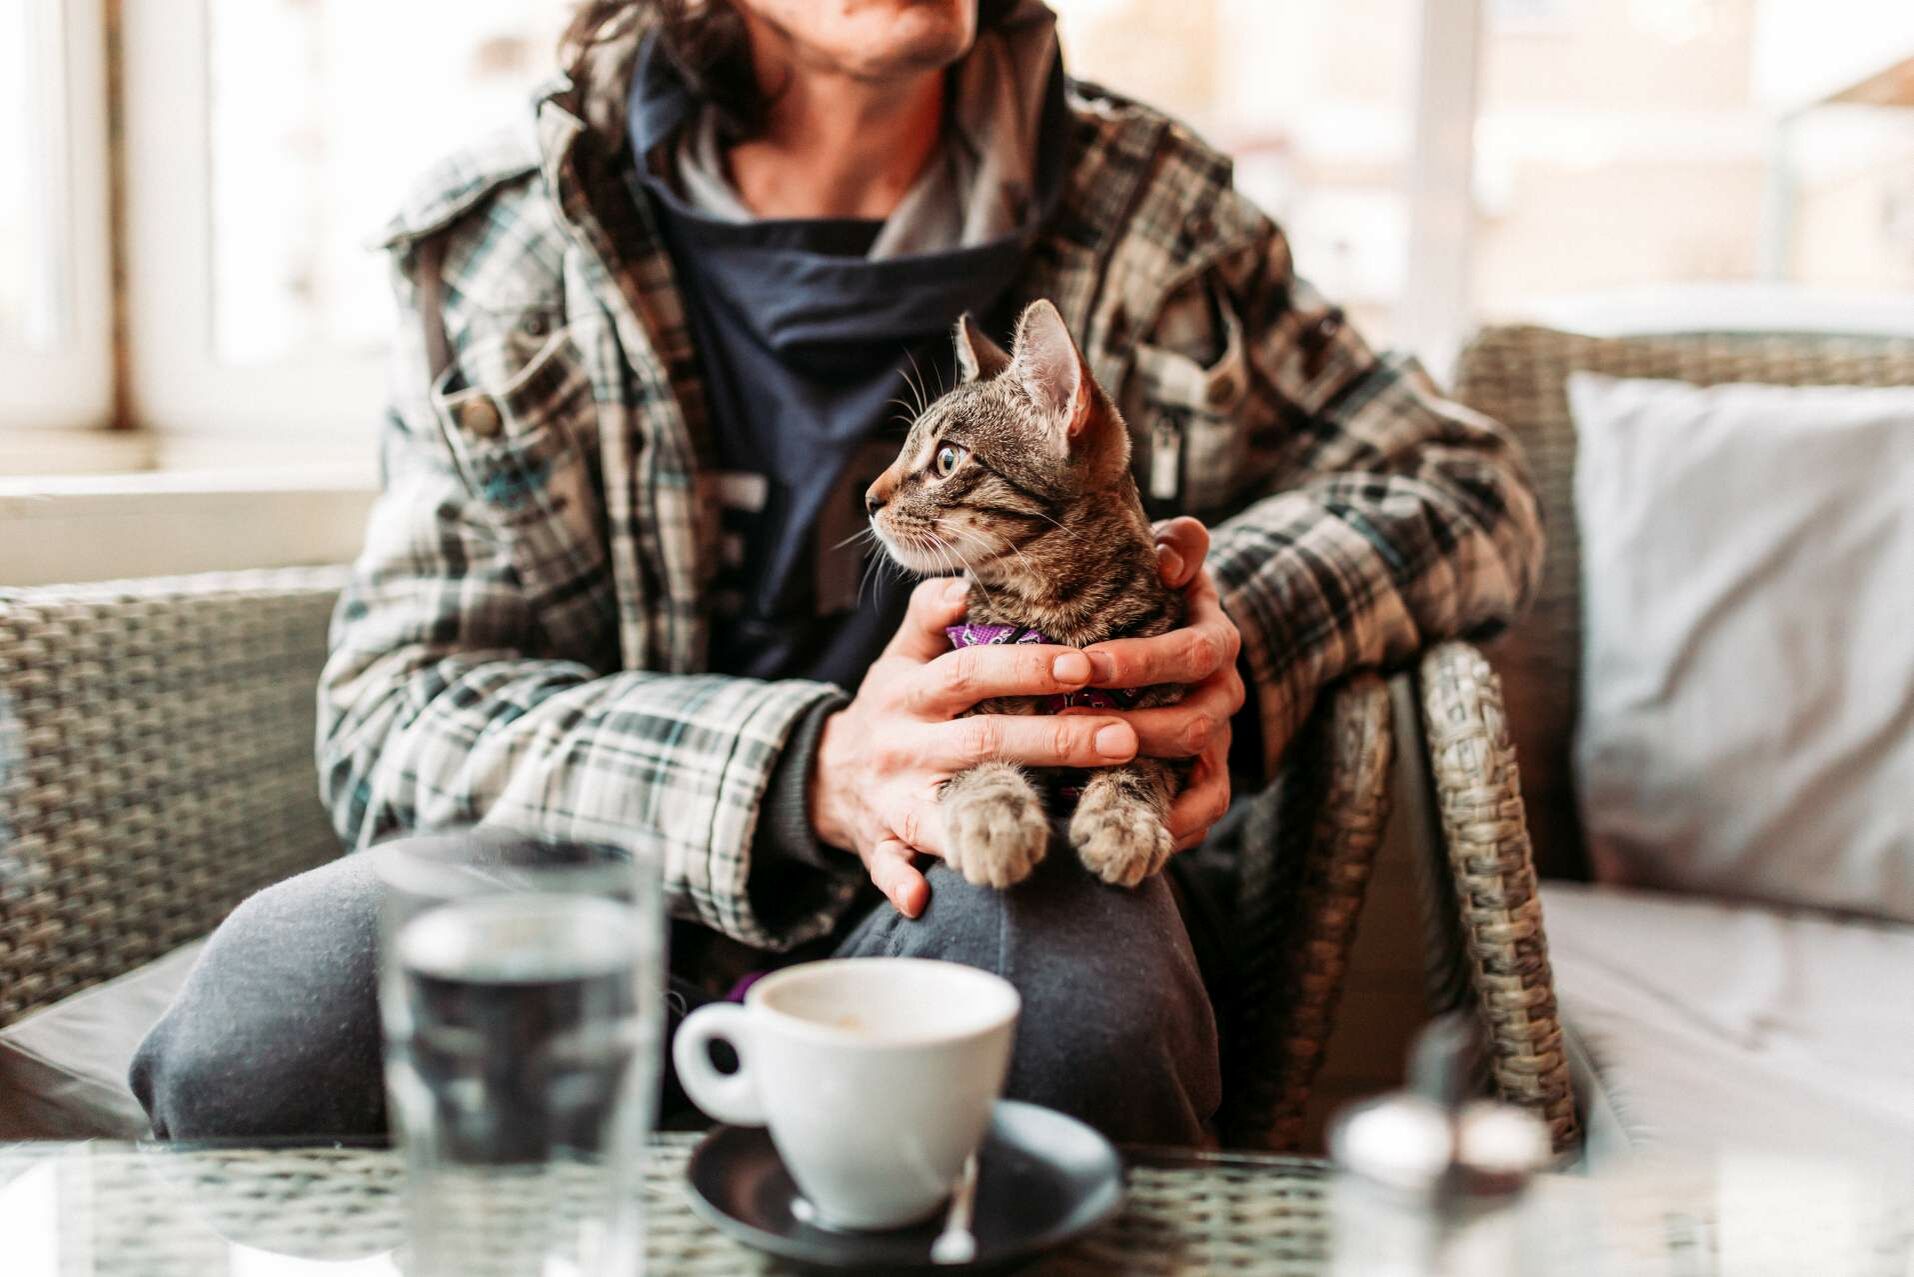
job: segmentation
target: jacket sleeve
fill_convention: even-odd
[[[671,911],[756,947],[783,949],[828,930],[850,899],[854,878],[817,870],[755,878],[751,853],[781,754],[802,722],[844,695],[830,685],[620,669],[611,571],[599,519],[595,451],[557,437],[563,423],[501,391],[504,426],[483,466],[513,482],[474,484],[433,395],[411,291],[402,274],[393,407],[386,417],[382,446],[384,481],[359,559],[335,614],[319,696],[317,751],[323,791],[341,836],[356,849],[403,831],[476,823],[503,826],[542,837],[617,845],[660,862]]]
[[[1287,240],[1261,215],[1257,247],[1225,260],[1209,283],[1215,300],[1238,320],[1248,385],[1238,426],[1263,448],[1261,497],[1216,528],[1209,564],[1229,613],[1239,627],[1260,704],[1265,766],[1271,774],[1322,688],[1352,670],[1400,661],[1434,641],[1489,631],[1513,619],[1534,592],[1541,569],[1543,538],[1535,495],[1515,442],[1499,424],[1443,397],[1415,360],[1375,354],[1334,309],[1293,272]]]

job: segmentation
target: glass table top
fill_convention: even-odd
[[[219,1277],[387,1277],[400,1272],[402,1160],[388,1148],[369,1144],[214,1145],[95,1143],[0,1145],[0,1273],[7,1277]],[[1521,1272],[1654,1277],[1914,1277],[1914,1167],[1854,1167],[1778,1155],[1738,1155],[1698,1165],[1648,1164],[1621,1174],[1541,1176],[1520,1211]],[[1332,1174],[1324,1163],[1306,1158],[1130,1147],[1127,1206],[1119,1219],[1023,1271],[1066,1275],[1227,1273],[1273,1277],[1341,1277],[1332,1263]],[[748,1274],[785,1272],[770,1259],[724,1238],[692,1212],[684,1185],[685,1164],[699,1134],[657,1136],[645,1174],[649,1273]]]
[[[9,1277],[174,1277],[386,1277],[403,1271],[395,1255],[404,1237],[399,1195],[404,1166],[396,1152],[371,1144],[198,1145],[94,1143],[0,1145],[0,1272]],[[1327,1168],[1308,1159],[1213,1154],[1173,1149],[1131,1149],[1127,1207],[1121,1219],[1026,1271],[1063,1274],[1246,1272],[1313,1275],[1325,1271]],[[645,1177],[648,1272],[734,1275],[782,1271],[774,1262],[725,1238],[691,1212],[683,1181],[683,1168],[699,1134],[664,1134],[653,1142]]]

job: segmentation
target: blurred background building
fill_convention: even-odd
[[[1601,291],[1767,278],[1841,289],[1914,289],[1914,6],[1824,4],[1800,0],[1490,0],[1481,8],[1471,189],[1474,271],[1469,297],[1475,319],[1509,318]],[[1356,307],[1371,332],[1386,337],[1410,275],[1410,163],[1419,109],[1432,89],[1462,100],[1471,90],[1461,79],[1419,89],[1423,14],[1422,0],[1347,0],[1335,5],[1259,0],[1064,0],[1058,5],[1074,70],[1180,114],[1238,157],[1239,180],[1291,233],[1301,267],[1327,292]],[[1832,104],[1834,93],[1898,66],[1875,103]]]

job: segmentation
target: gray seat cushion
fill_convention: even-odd
[[[1756,1148],[1800,1154],[1903,1161],[1914,1140],[1914,962],[1914,927],[1615,888],[1550,882],[1542,896],[1550,953],[1588,1133],[1587,1159],[1594,1169],[1631,1153]]]
[[[128,974],[85,990],[29,1016],[0,1032],[0,1139],[140,1138],[150,1134],[149,1124],[127,1083],[128,1068],[137,1046],[180,989],[204,941],[186,945]]]

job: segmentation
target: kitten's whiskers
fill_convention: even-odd
[[[1060,531],[1069,532],[1068,528],[1058,520],[1039,509],[1031,509],[1028,513],[1049,523]]]
[[[1003,549],[1017,556],[1025,571],[1033,576],[1037,576],[1037,569],[1018,546],[1007,536],[1001,533],[992,532],[987,534],[1002,542]],[[975,540],[982,550],[993,558],[1001,557],[1002,551],[993,549],[990,542],[984,539],[986,534],[974,528],[954,528],[954,532]]]
[[[834,551],[845,547],[861,539],[876,541],[880,539],[874,527],[867,523],[863,529],[848,536],[829,548]]]
[[[930,401],[924,381],[913,352],[906,350],[915,378],[907,377],[907,381],[912,387],[918,399],[918,405],[913,416],[921,416]]]
[[[988,587],[980,578],[974,567],[957,547],[939,537],[933,532],[927,533],[941,550],[946,550],[960,561],[972,582],[984,593],[987,602],[994,608],[995,600]]]
[[[902,418],[906,425],[912,424],[921,411],[901,398],[895,396],[886,401],[886,405],[895,404],[903,411],[893,416],[893,420]]]

